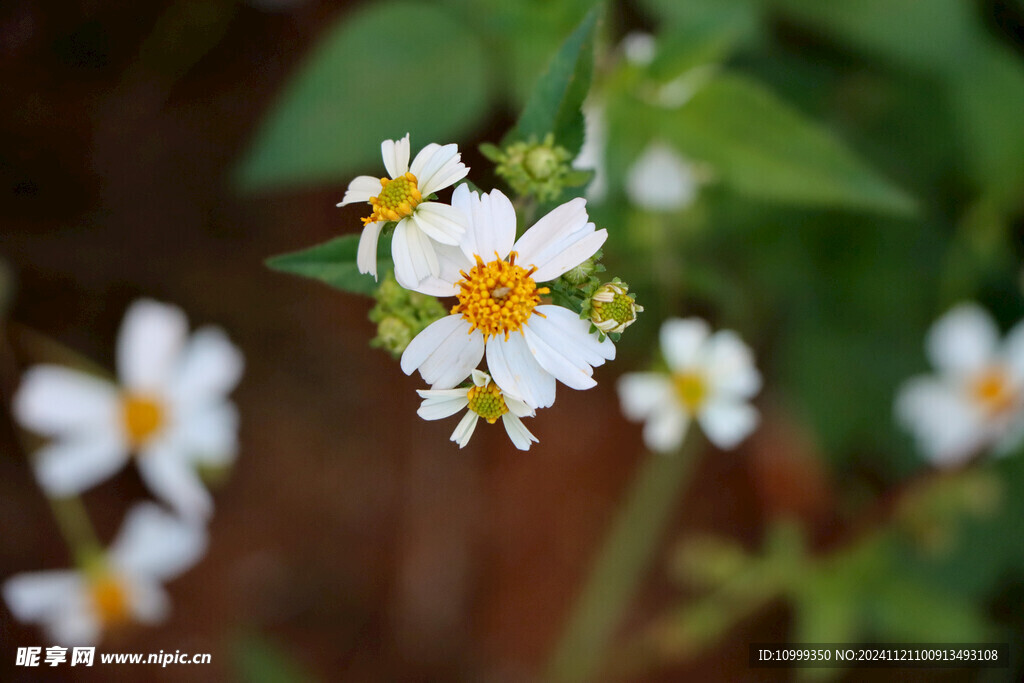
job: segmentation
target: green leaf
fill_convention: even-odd
[[[547,70],[537,83],[516,125],[503,141],[504,146],[519,140],[527,141],[532,138],[541,141],[547,133],[553,133],[557,144],[565,148],[575,156],[583,144],[584,128],[582,105],[590,87],[594,60],[594,39],[598,17],[601,10],[600,5],[591,9],[580,24],[561,46]]]
[[[291,656],[277,645],[265,638],[254,634],[238,636],[233,644],[233,659],[238,681],[245,683],[297,683],[315,680],[294,661]]]
[[[359,235],[353,234],[335,238],[324,243],[302,250],[272,257],[266,260],[266,265],[273,270],[299,275],[318,280],[340,290],[353,293],[371,295],[377,290],[377,283],[371,275],[359,273],[356,263]],[[378,275],[383,276],[392,266],[390,251],[391,238],[382,236],[378,243]]]
[[[899,214],[911,214],[916,206],[913,200],[873,171],[824,128],[804,117],[758,83],[736,75],[721,75],[710,80],[681,108],[662,114],[666,136],[686,155],[711,163],[719,176],[736,190],[753,197],[780,202],[820,206],[843,206]]]
[[[414,151],[431,142],[446,143],[471,128],[485,111],[489,101],[487,56],[475,34],[443,10],[427,5],[392,2],[368,5],[357,13],[347,13],[332,26],[285,89],[279,101],[265,119],[249,152],[236,170],[235,182],[241,190],[347,182],[357,170],[376,165],[381,171],[380,141],[410,133]]]

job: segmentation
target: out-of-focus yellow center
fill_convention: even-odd
[[[1017,400],[1017,394],[1011,385],[1005,369],[1000,367],[993,367],[986,370],[974,379],[970,387],[972,397],[982,405],[985,411],[991,415],[1000,414],[1011,408]]]
[[[382,189],[378,196],[369,198],[369,202],[373,208],[372,214],[368,217],[361,219],[364,225],[375,222],[398,221],[412,214],[415,207],[423,200],[417,185],[417,179],[410,171],[395,179],[380,178]]]
[[[509,411],[500,390],[496,384],[489,382],[485,387],[474,386],[470,388],[467,397],[469,401],[469,409],[486,419],[491,424],[495,423],[498,418]]]
[[[691,413],[697,411],[705,401],[708,391],[706,380],[701,374],[694,372],[681,372],[673,375],[672,379],[678,398]]]
[[[124,589],[114,576],[104,573],[91,580],[89,590],[93,605],[101,621],[108,626],[123,623],[129,620],[129,605]]]
[[[128,439],[132,446],[139,446],[144,443],[163,426],[165,419],[164,409],[161,403],[149,396],[133,394],[127,394],[122,399],[122,417],[124,426]]]
[[[468,272],[459,271],[464,278],[457,283],[460,289],[457,295],[459,303],[451,309],[452,314],[459,313],[471,326],[470,330],[479,329],[487,340],[491,336],[502,334],[507,341],[511,332],[519,331],[529,318],[540,301],[540,295],[550,293],[547,287],[538,288],[531,276],[536,270],[535,266],[527,270],[515,264],[516,252],[511,252],[508,262],[500,258],[485,264],[480,256],[476,256],[476,265]]]

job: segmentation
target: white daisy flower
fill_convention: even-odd
[[[520,400],[502,391],[486,372],[474,368],[472,373],[473,386],[438,390],[417,390],[424,400],[416,413],[425,420],[436,420],[451,416],[463,409],[468,408],[466,414],[459,422],[450,439],[463,448],[469,441],[475,429],[478,420],[481,416],[493,425],[500,417],[507,432],[514,445],[520,450],[529,450],[531,443],[539,441],[523,424],[520,418],[535,415],[535,411]]]
[[[540,296],[549,292],[535,283],[550,281],[594,255],[607,238],[606,230],[597,230],[588,220],[584,199],[574,199],[549,212],[515,242],[516,215],[510,199],[497,190],[481,196],[462,185],[453,194],[453,205],[469,217],[469,226],[458,248],[439,247],[440,276],[423,281],[417,291],[436,296],[458,296],[451,315],[431,324],[412,340],[402,356],[401,367],[407,375],[418,369],[432,389],[449,389],[463,381],[486,353],[488,369],[498,385],[533,408],[549,407],[555,400],[555,378],[574,389],[595,387],[592,368],[614,358],[615,345],[590,333],[590,321],[581,320],[577,314],[561,306],[540,304]]]
[[[409,165],[410,151],[409,134],[399,140],[385,140],[381,146],[384,164],[390,178],[358,177],[351,182],[339,207],[358,202],[368,202],[373,208],[371,215],[362,219],[364,226],[357,252],[357,267],[361,273],[368,273],[377,278],[377,244],[380,233],[386,222],[397,222],[392,244],[396,280],[405,288],[412,289],[428,276],[439,274],[436,244],[457,245],[466,228],[463,214],[448,205],[423,199],[464,179],[469,170],[462,162],[456,144],[440,145],[432,143],[423,148]]]
[[[653,211],[674,211],[690,205],[695,200],[699,186],[698,176],[693,165],[667,144],[655,141],[651,143],[630,168],[627,173],[625,188],[630,201],[639,207]]]
[[[237,411],[226,397],[242,376],[243,357],[219,328],[204,327],[188,338],[187,320],[180,308],[142,299],[128,309],[117,340],[118,385],[70,368],[44,364],[28,369],[13,401],[13,412],[23,427],[50,438],[49,442],[34,454],[33,463],[38,482],[50,496],[59,497],[77,494],[113,475],[127,463],[133,453],[142,477],[151,491],[186,516],[208,516],[212,509],[211,497],[194,470],[197,463],[223,467],[232,461],[237,451]]]
[[[995,446],[997,453],[1004,454],[1019,445],[1024,437],[1024,321],[1015,326],[1001,344],[999,331],[991,316],[976,304],[958,305],[938,320],[929,331],[926,338],[926,352],[938,375],[913,377],[899,391],[895,405],[896,419],[914,434],[925,456],[937,465],[957,465],[984,448]]]
[[[674,450],[681,445],[691,419],[696,418],[710,441],[722,449],[733,449],[756,428],[760,416],[748,402],[761,388],[761,376],[754,365],[751,351],[733,331],[724,330],[711,334],[708,324],[699,318],[665,320],[660,331],[660,346],[670,373],[649,372],[624,374],[620,379],[618,387],[622,409],[627,418],[637,421],[644,420],[643,439],[650,449],[661,452]]]
[[[187,523],[151,503],[141,503],[131,509],[116,539],[106,553],[94,559],[82,570],[53,570],[18,574],[4,581],[2,592],[10,611],[19,621],[40,625],[47,633],[51,641],[66,646],[96,645],[105,631],[131,622],[153,624],[166,620],[171,602],[161,584],[191,568],[205,552],[208,539],[203,525]]]

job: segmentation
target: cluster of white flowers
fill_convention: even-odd
[[[219,328],[201,328],[189,338],[187,320],[180,308],[142,299],[128,309],[116,345],[118,384],[78,370],[56,365],[40,365],[28,369],[13,401],[13,412],[21,426],[47,439],[32,458],[36,479],[48,497],[58,500],[79,494],[113,475],[132,459],[149,490],[173,510],[173,514],[151,503],[137,505],[129,512],[120,535],[108,552],[87,557],[79,570],[51,571],[16,575],[5,582],[2,593],[13,614],[20,620],[42,624],[57,642],[64,644],[95,644],[104,628],[129,620],[150,623],[161,619],[168,612],[168,600],[160,584],[194,565],[206,546],[205,524],[212,511],[212,498],[197,473],[197,466],[227,466],[236,458],[238,414],[227,397],[241,378],[243,356]]]
[[[956,306],[934,323],[925,340],[926,353],[939,374],[912,378],[899,391],[895,404],[896,419],[914,435],[925,457],[938,466],[956,466],[992,448],[996,454],[1005,454],[1019,447],[1024,440],[1024,322],[1017,324],[1001,343],[998,328],[990,315],[978,305],[967,303]]]
[[[429,325],[410,342],[400,360],[406,375],[418,370],[431,389],[420,393],[425,400],[419,414],[427,419],[439,419],[468,406],[469,412],[451,436],[462,447],[469,441],[477,415],[493,423],[500,416],[515,446],[526,451],[535,439],[519,420],[554,404],[556,380],[576,390],[594,387],[593,368],[616,356],[613,342],[573,310],[541,300],[551,291],[547,284],[588,261],[604,243],[608,234],[589,221],[584,199],[574,199],[555,208],[517,238],[517,216],[512,202],[498,190],[481,194],[462,184],[454,190],[450,205],[424,199],[468,175],[455,145],[427,145],[409,165],[409,135],[399,141],[385,140],[381,150],[390,179],[361,176],[351,182],[341,205],[367,201],[372,208],[360,239],[358,265],[361,272],[376,275],[376,250],[379,233],[389,223],[395,223],[392,251],[396,280],[406,289],[436,297],[455,297],[451,314]],[[486,355],[488,373],[477,369]]]

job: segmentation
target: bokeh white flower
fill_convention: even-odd
[[[955,307],[933,324],[925,340],[927,356],[938,374],[911,378],[899,390],[895,404],[896,419],[913,434],[926,458],[940,466],[956,465],[989,446],[1002,455],[1024,442],[1024,322],[1017,324],[1002,342],[996,323],[984,309],[973,303],[965,303]]]
[[[130,510],[118,535],[105,554],[90,559],[82,570],[51,570],[18,574],[4,581],[2,592],[11,614],[21,622],[39,625],[44,629],[50,642],[66,646],[95,645],[107,630],[131,623],[154,624],[166,619],[170,610],[170,600],[162,585],[192,567],[202,556],[208,543],[204,525],[184,521],[152,503],[140,503]]]
[[[118,472],[134,454],[141,477],[152,492],[185,516],[209,516],[213,500],[196,472],[196,465],[227,466],[236,457],[238,413],[226,396],[237,385],[243,370],[243,356],[219,328],[203,327],[189,337],[186,317],[179,308],[149,300],[138,300],[127,311],[117,341],[118,385],[81,371],[54,365],[38,365],[27,370],[13,401],[13,413],[22,426],[49,439],[32,457],[38,482],[51,497],[76,495]]]
[[[712,334],[708,323],[698,318],[665,320],[660,331],[660,347],[668,368],[668,373],[658,372],[627,373],[620,378],[618,388],[622,410],[628,419],[644,422],[643,439],[649,449],[660,452],[672,451],[680,446],[692,420],[696,419],[710,441],[721,449],[733,449],[754,430],[759,422],[758,411],[748,402],[760,389],[762,381],[750,350],[734,331],[722,330]]]
[[[491,425],[500,418],[510,439],[519,450],[529,450],[531,443],[539,441],[523,424],[521,418],[534,416],[536,412],[520,400],[502,391],[486,372],[474,368],[472,375],[473,386],[436,390],[421,390],[417,392],[423,400],[417,414],[425,420],[436,420],[451,416],[462,410],[467,409],[451,436],[450,440],[456,442],[461,449],[467,445],[474,431],[479,418],[485,418]]]
[[[390,179],[359,175],[349,185],[340,207],[355,203],[368,202],[373,209],[370,216],[362,219],[364,224],[357,252],[357,266],[360,272],[370,274],[377,278],[377,244],[381,230],[389,222],[397,222],[392,243],[395,278],[404,288],[413,289],[426,277],[439,275],[436,245],[457,245],[466,229],[463,214],[446,204],[425,200],[431,195],[454,184],[466,176],[470,170],[462,162],[457,145],[427,144],[409,164],[410,144],[408,134],[400,140],[385,140],[381,146],[384,164]]]
[[[638,207],[652,211],[675,211],[691,205],[696,198],[700,182],[694,165],[683,157],[670,146],[660,141],[654,141],[642,152],[640,156],[628,170],[625,185],[627,195],[632,203]]]
[[[607,172],[605,166],[605,160],[607,137],[604,104],[589,99],[583,108],[584,120],[585,124],[583,145],[572,163],[573,168],[584,170],[592,170],[594,175],[586,189],[585,195],[588,200],[596,202],[602,201],[607,194]]]
[[[431,324],[413,339],[402,355],[401,366],[406,375],[418,370],[432,389],[451,389],[464,380],[486,354],[488,370],[498,385],[533,408],[545,408],[555,401],[555,379],[574,389],[587,389],[596,385],[592,369],[615,357],[615,345],[590,333],[590,321],[581,320],[574,311],[555,305],[539,303],[548,290],[536,284],[552,280],[591,257],[607,239],[607,230],[597,230],[588,219],[584,199],[574,199],[550,211],[516,241],[516,215],[510,199],[497,190],[481,196],[462,185],[453,193],[453,205],[466,214],[470,224],[458,247],[439,247],[440,277],[426,279],[416,290],[435,296],[458,296],[458,302],[450,315]]]

